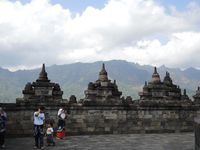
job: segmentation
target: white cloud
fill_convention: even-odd
[[[173,67],[187,67],[189,66],[200,67],[199,55],[200,39],[200,34],[198,25],[200,22],[199,12],[200,8],[196,3],[190,3],[187,10],[183,12],[178,12],[174,7],[170,13],[167,13],[164,6],[158,5],[155,1],[151,0],[146,1],[142,0],[109,0],[104,8],[100,9],[89,7],[81,14],[77,14],[72,16],[70,10],[64,8],[60,5],[53,5],[47,0],[33,0],[29,3],[23,5],[19,2],[13,2],[6,0],[0,0],[0,64],[4,67],[8,67],[12,69],[25,68],[30,68],[39,65],[44,62],[48,65],[55,64],[73,63],[78,61],[89,62],[100,60],[122,59],[143,64],[161,65],[164,64]]]
[[[200,42],[200,33],[190,32],[184,32],[180,33],[174,33],[166,44],[162,45],[158,40],[146,41],[147,40],[137,42],[136,46],[128,47],[124,49],[124,53],[132,56],[133,60],[142,64],[146,64],[159,65],[166,64],[171,67],[177,66],[183,68],[193,66],[198,66],[199,62],[198,58],[200,57],[200,48],[199,50],[200,45],[199,40]]]

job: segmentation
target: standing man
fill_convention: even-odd
[[[44,111],[44,107],[42,106],[38,108],[38,111],[34,112],[34,132],[35,140],[35,144],[34,148],[39,148],[44,149],[44,139],[43,141],[44,134],[43,127],[45,118]]]
[[[0,148],[5,148],[5,132],[6,130],[5,125],[6,127],[7,114],[6,114],[4,110],[3,112],[3,110],[0,106]]]

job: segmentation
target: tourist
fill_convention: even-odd
[[[65,121],[67,114],[63,107],[59,109],[58,114],[58,128],[56,132],[56,137],[60,139],[63,139],[65,136]]]
[[[6,125],[7,115],[4,110],[0,107],[0,146],[1,148],[5,148],[5,137]]]
[[[53,137],[54,129],[53,128],[53,124],[51,123],[46,126],[48,127],[46,132],[47,138],[47,146],[50,146],[52,143],[54,147],[55,145],[55,143]]]
[[[39,148],[44,149],[43,142],[44,144],[43,139],[44,135],[43,128],[45,118],[44,111],[44,107],[42,107],[44,106],[40,107],[39,106],[38,111],[34,112],[34,132],[35,140],[35,144],[34,148]]]
[[[64,130],[65,128],[65,124],[66,114],[67,116],[66,112],[63,107],[59,109],[58,114],[58,129],[60,130]]]

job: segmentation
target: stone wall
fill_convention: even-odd
[[[197,116],[199,117],[194,119],[196,120],[194,121],[195,123],[194,124],[195,138],[195,150],[200,150],[200,120],[199,113]]]
[[[2,106],[6,112],[8,117],[7,126],[7,135],[14,136],[24,136],[33,135],[33,114],[36,110],[37,112],[37,106],[39,105],[32,105],[18,106],[15,104],[1,104],[1,108]],[[46,121],[53,120],[56,122],[57,122],[57,110],[58,110],[60,106],[58,105],[56,106],[52,104],[50,105],[46,105],[45,107],[45,111]]]
[[[107,106],[97,107],[92,107],[74,106],[70,108],[70,113],[66,121],[66,129],[67,133],[71,135],[90,134],[108,134],[131,133],[161,133],[165,132],[169,133],[176,132],[182,132],[193,131],[194,125],[194,119],[196,116],[197,111],[196,107],[186,107],[178,108],[174,107],[170,108],[166,107],[155,107],[157,108],[149,107],[111,107]],[[33,113],[37,108],[34,106],[19,106],[12,104],[6,106],[4,105],[9,119],[7,123],[7,134],[12,135],[32,135],[33,131]],[[46,106],[46,114],[47,120],[54,120],[56,126],[57,118],[57,111],[59,106],[51,105]]]
[[[71,110],[71,114],[67,121],[67,129],[69,133],[74,134],[107,134],[130,133],[147,133],[180,132],[193,131],[193,119],[195,115],[196,111],[186,109],[178,110],[169,110],[165,109],[159,110],[160,109],[151,110],[144,108],[129,109],[122,107],[108,108],[110,107],[97,107],[89,108],[83,107],[85,108],[75,108]]]

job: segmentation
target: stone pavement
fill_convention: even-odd
[[[46,150],[194,150],[194,133],[174,133],[172,134],[131,134],[109,135],[98,135],[76,136],[70,136],[63,140],[57,140],[56,138],[56,146],[54,147],[45,147]],[[32,150],[33,148],[33,140],[35,139],[28,137],[30,138],[14,138],[6,139],[6,146],[7,146],[6,150]]]

